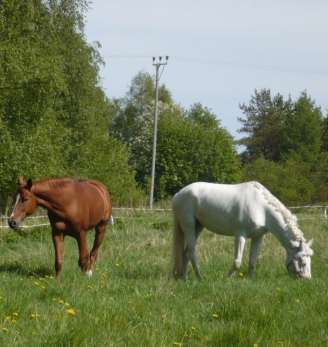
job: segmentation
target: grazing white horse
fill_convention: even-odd
[[[311,272],[312,240],[307,242],[298,226],[296,217],[275,197],[262,185],[257,182],[249,182],[238,184],[219,184],[200,182],[196,182],[185,187],[175,194],[172,203],[175,224],[174,229],[173,261],[174,265],[173,271],[175,278],[185,278],[189,259],[198,278],[201,278],[198,262],[195,250],[197,238],[204,227],[217,234],[235,236],[235,255],[233,265],[230,271],[231,276],[240,268],[245,244],[247,238],[251,238],[251,243],[249,263],[249,276],[254,272],[258,252],[264,234],[269,231],[275,235],[287,252],[287,258],[286,265],[289,272],[300,278],[311,279]]]

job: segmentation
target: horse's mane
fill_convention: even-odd
[[[34,184],[40,187],[41,186],[45,188],[55,189],[59,189],[63,188],[77,180],[74,179],[69,177],[65,177],[61,178],[44,178],[40,180],[33,183]]]
[[[282,216],[285,222],[288,229],[292,234],[295,240],[303,240],[304,238],[303,234],[298,225],[297,218],[294,214],[292,214],[288,208],[281,202],[267,189],[263,185],[258,182],[251,182],[254,187],[259,190],[264,198],[271,207]]]

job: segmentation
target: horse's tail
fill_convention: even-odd
[[[183,256],[185,240],[184,234],[182,229],[177,218],[177,216],[174,216],[174,220],[173,241],[173,276],[176,278],[181,278],[183,275]]]

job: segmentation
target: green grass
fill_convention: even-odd
[[[109,228],[92,278],[88,279],[80,272],[77,263],[78,258],[76,241],[68,237],[65,241],[65,255],[62,276],[62,285],[58,287],[53,276],[54,253],[49,229],[32,230],[19,234],[9,231],[0,233],[0,346],[172,346],[301,346],[328,346],[328,300],[327,295],[328,263],[327,250],[328,222],[318,219],[300,221],[307,239],[314,237],[314,251],[311,281],[296,280],[289,277],[284,266],[285,254],[283,249],[271,235],[267,236],[261,250],[255,278],[247,279],[242,275],[246,270],[248,260],[245,256],[241,274],[236,278],[231,279],[226,276],[233,260],[233,239],[204,231],[199,240],[198,249],[204,280],[199,283],[190,268],[186,282],[172,280],[169,275],[171,248],[171,215],[157,214],[146,216],[140,215],[118,219],[114,228]],[[93,240],[93,232],[89,232],[90,245]]]

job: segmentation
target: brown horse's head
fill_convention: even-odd
[[[18,188],[15,200],[15,204],[8,220],[9,226],[13,229],[18,229],[20,223],[24,220],[26,216],[31,215],[35,210],[37,206],[37,200],[35,196],[31,191],[32,184],[32,180],[30,179],[26,182],[24,178],[21,175],[18,179]]]

